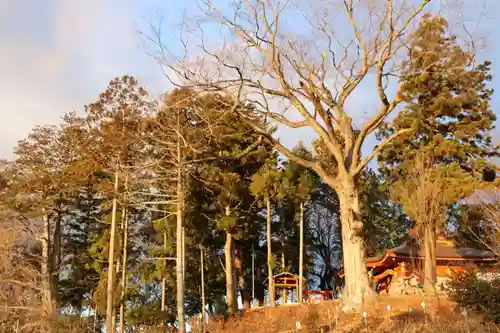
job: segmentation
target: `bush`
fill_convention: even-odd
[[[497,323],[500,323],[500,279],[499,277],[487,279],[482,278],[478,278],[479,269],[470,269],[465,272],[456,274],[450,284],[450,295],[457,304],[467,309],[482,312]]]

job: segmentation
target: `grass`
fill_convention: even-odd
[[[387,332],[396,333],[433,333],[477,333],[481,332],[494,333],[500,333],[500,327],[491,322],[485,321],[479,314],[465,313],[456,308],[455,304],[446,298],[433,298],[424,299],[420,297],[396,297],[380,296],[356,312],[345,313],[338,301],[328,301],[317,304],[290,306],[252,310],[226,321],[220,320],[212,320],[205,330],[210,333],[288,333],[296,332],[307,333],[320,332],[324,333],[337,332],[353,333],[357,332],[370,333],[383,333]]]

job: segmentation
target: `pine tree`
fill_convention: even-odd
[[[278,201],[283,197],[282,174],[278,168],[276,159],[269,159],[265,165],[252,177],[251,190],[252,193],[255,197],[260,199],[261,203],[265,208],[266,214],[266,232],[267,254],[267,266],[268,270],[267,274],[268,288],[268,293],[271,307],[275,307],[275,296],[273,267],[276,265],[275,257],[272,253],[272,234],[271,225],[272,203]]]
[[[299,231],[294,233],[296,235],[298,232],[298,241],[294,242],[295,248],[298,242],[298,253],[299,294],[298,297],[299,303],[302,303],[304,280],[304,237],[305,233],[304,228],[305,211],[311,203],[311,197],[318,186],[320,181],[319,177],[311,170],[305,168],[291,160],[286,162],[283,170],[284,188],[286,198],[291,202],[297,213],[288,220],[292,222],[292,230]],[[300,143],[294,150],[295,155],[308,159],[312,157],[309,151]],[[299,228],[296,227],[298,223]],[[293,253],[293,251],[286,251]]]
[[[491,77],[489,60],[475,65],[475,55],[462,49],[456,38],[447,32],[448,24],[442,17],[425,16],[408,51],[408,58],[403,71],[401,96],[406,104],[405,109],[382,131],[378,133],[379,137],[386,138],[403,128],[411,128],[411,131],[399,136],[384,148],[379,158],[380,163],[389,177],[389,184],[397,182],[403,184],[411,180],[408,176],[418,168],[415,164],[436,163],[436,167],[426,166],[420,168],[419,174],[436,173],[432,170],[448,169],[442,172],[448,176],[438,178],[451,182],[447,185],[435,184],[436,187],[454,188],[452,184],[469,177],[471,182],[477,182],[477,186],[464,186],[459,197],[452,196],[430,205],[448,205],[461,197],[467,196],[482,183],[484,170],[491,166],[490,158],[498,155],[500,150],[492,145],[491,134],[496,116],[491,109],[490,100],[493,91],[488,87]],[[415,212],[414,208],[417,203],[412,196],[395,193],[396,197],[406,202],[405,209],[424,231],[424,242],[432,255],[436,228],[443,224],[441,219],[424,222],[432,216],[436,219],[438,214],[433,214],[428,210]],[[425,258],[432,261],[427,263],[426,284],[431,284],[431,290],[435,282],[435,264],[429,255]],[[427,194],[432,192],[432,184],[427,184]],[[453,174],[457,177],[454,181],[449,174]],[[422,158],[428,162],[416,162]]]
[[[123,243],[121,231],[117,226],[118,222],[119,201],[124,204],[124,179],[128,177],[129,169],[139,157],[143,151],[143,118],[154,106],[144,88],[140,86],[135,78],[128,76],[112,79],[106,90],[100,95],[98,100],[85,106],[85,116],[76,123],[84,126],[82,138],[78,147],[80,154],[84,156],[80,161],[82,165],[86,165],[91,174],[98,175],[100,180],[100,191],[111,200],[110,222],[109,241],[106,246],[108,250],[107,258],[108,264],[105,276],[107,283],[107,293],[106,326],[108,331],[113,331],[116,323],[116,306],[120,303],[115,295],[120,293],[115,290],[119,280],[118,276],[121,266],[120,257],[121,251],[117,250],[117,245]]]
[[[408,60],[405,65],[402,79],[403,87],[402,93],[406,106],[390,124],[377,134],[381,138],[388,137],[402,128],[411,128],[412,131],[399,136],[384,148],[378,160],[391,177],[401,177],[402,162],[422,152],[431,152],[437,163],[448,164],[455,162],[465,171],[473,175],[477,180],[481,180],[486,167],[494,168],[489,159],[499,155],[499,149],[493,145],[491,135],[496,117],[490,105],[493,90],[488,86],[492,78],[489,60],[479,64],[475,64],[475,55],[462,49],[456,38],[447,32],[448,25],[445,19],[441,17],[425,16],[408,52]]]

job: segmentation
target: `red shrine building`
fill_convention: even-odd
[[[418,284],[422,284],[424,261],[423,246],[420,246],[421,241],[417,238],[417,230],[412,229],[400,246],[390,249],[385,249],[380,256],[368,258],[366,262],[367,267],[375,282],[381,281],[387,276],[391,275],[391,281],[393,276],[405,278],[415,277]],[[462,271],[471,265],[477,266],[486,272],[495,273],[499,273],[495,268],[495,264],[500,263],[499,259],[493,252],[466,247],[460,247],[450,238],[441,234],[436,241],[436,258],[438,286],[443,284],[452,276],[454,272]]]
[[[412,229],[400,245],[391,249],[385,249],[381,255],[374,257],[367,258],[366,265],[376,291],[386,290],[387,292],[398,289],[394,283],[397,281],[401,292],[407,287],[419,287],[423,282],[423,272],[425,256],[416,229]],[[466,270],[470,266],[479,267],[485,279],[491,274],[495,275],[500,274],[497,263],[500,263],[500,258],[490,251],[458,246],[455,241],[443,234],[439,234],[436,241],[437,290],[444,290],[447,283],[454,273]],[[336,286],[337,292],[340,296],[343,285],[344,274],[341,270]]]

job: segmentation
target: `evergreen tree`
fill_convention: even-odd
[[[267,270],[268,292],[270,304],[271,308],[275,306],[275,302],[274,275],[273,270],[276,265],[276,257],[273,253],[272,225],[271,221],[272,211],[272,203],[280,200],[283,196],[282,175],[281,171],[277,167],[277,160],[276,157],[268,160],[257,173],[253,175],[250,187],[252,194],[259,199],[262,207],[265,207],[266,217],[266,236],[267,262]]]
[[[379,157],[380,164],[389,175],[391,181],[404,176],[403,162],[423,152],[430,152],[437,163],[448,164],[455,162],[465,171],[472,175],[478,180],[482,180],[484,170],[489,167],[494,170],[490,158],[500,155],[498,148],[493,145],[491,136],[496,118],[490,104],[493,91],[489,86],[492,78],[490,67],[492,62],[475,63],[475,55],[462,49],[456,38],[447,32],[448,24],[443,17],[426,16],[422,21],[409,50],[402,78],[402,97],[407,104],[391,123],[386,124],[385,129],[378,132],[379,139],[388,137],[402,128],[411,128],[411,131],[401,135],[384,147]]]
[[[434,253],[436,228],[442,225],[442,206],[449,205],[459,198],[468,196],[483,180],[484,171],[491,167],[491,157],[498,156],[499,152],[498,147],[494,147],[491,140],[491,134],[496,117],[491,108],[490,102],[493,91],[488,87],[491,77],[489,61],[475,65],[475,55],[462,49],[456,38],[447,32],[447,21],[441,17],[425,16],[409,49],[408,58],[403,71],[401,96],[407,105],[386,128],[378,133],[380,138],[386,138],[403,128],[411,128],[411,131],[399,136],[383,148],[379,161],[389,178],[390,184],[399,182],[401,186],[392,187],[395,192],[398,188],[403,192],[393,194],[403,203],[407,212],[425,232],[424,243],[430,252],[426,254],[426,281],[432,288],[435,282],[435,263],[430,256]],[[427,206],[438,207],[439,213],[434,213],[429,209],[417,209],[416,194],[412,195],[403,190],[404,184],[409,185],[411,173],[416,177],[417,172],[426,187]],[[431,186],[448,188],[454,193],[438,203],[433,196]],[[426,183],[434,178],[449,182],[450,184]],[[461,190],[454,188],[460,180],[463,186]],[[477,186],[469,186],[471,182],[477,182]],[[422,189],[420,204],[424,200]],[[430,217],[438,220],[428,221]],[[426,164],[435,163],[436,167]],[[423,163],[427,165],[418,167]]]

